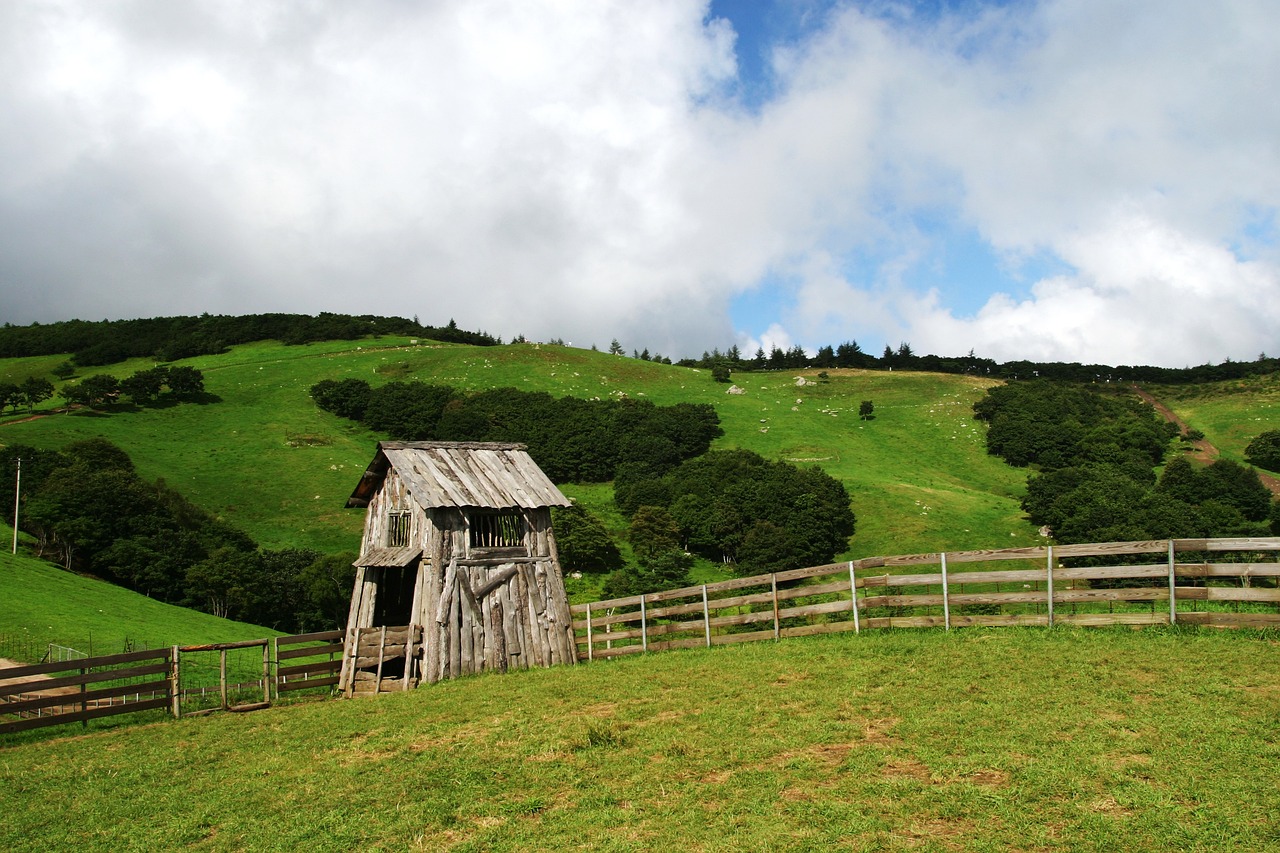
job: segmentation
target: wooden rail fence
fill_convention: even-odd
[[[216,696],[217,705],[184,712],[186,716],[223,710],[244,711],[268,706],[283,693],[337,685],[343,647],[343,631],[330,631],[248,641],[157,649],[0,669],[0,734],[88,720],[161,708],[176,717],[184,715],[183,703]],[[262,648],[261,679],[235,685],[228,677],[228,651]],[[200,653],[218,653],[218,685],[184,684],[184,673],[190,682],[194,663]],[[236,704],[232,697],[247,690],[257,692],[262,701]]]
[[[1280,562],[1280,537],[1256,538],[1183,539],[1014,548],[869,558],[572,606],[579,661],[654,651],[878,628],[1034,625],[1182,624],[1280,628]],[[924,573],[907,573],[912,567],[933,567]]]

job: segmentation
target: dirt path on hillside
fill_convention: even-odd
[[[48,417],[48,414],[36,414],[23,418],[5,422],[1,425],[5,426],[15,424],[28,422]]]
[[[1170,409],[1151,394],[1134,384],[1131,389],[1143,400],[1153,406],[1162,417],[1178,426],[1181,434],[1185,435],[1189,429],[1188,425]],[[1201,439],[1190,443],[1193,448],[1192,457],[1199,461],[1210,463],[1221,457],[1218,448],[1206,439]],[[1257,471],[1260,480],[1276,497],[1280,499],[1280,479],[1261,470]]]

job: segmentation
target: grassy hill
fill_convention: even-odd
[[[1189,425],[1204,432],[1207,439],[1219,449],[1224,457],[1243,463],[1245,448],[1259,433],[1280,428],[1280,373],[1237,380],[1205,384],[1147,388]]]
[[[658,848],[772,850],[1124,849],[1274,849],[1279,843],[1275,784],[1265,771],[1280,755],[1274,734],[1280,677],[1258,634],[1081,629],[870,633],[642,656],[568,668],[476,677],[370,701],[323,702],[17,743],[0,749],[0,846],[7,850],[86,849],[559,849],[644,850]],[[288,347],[267,342],[192,361],[219,402],[132,411],[0,418],[0,442],[54,446],[99,434],[127,449],[144,476],[161,478],[271,547],[302,546],[337,552],[355,549],[363,515],[342,508],[380,437],[314,408],[306,389],[321,378],[416,379],[474,389],[506,386],[588,397],[623,393],[659,402],[712,402],[726,431],[718,446],[750,448],[768,457],[819,465],[847,484],[859,521],[848,557],[1029,543],[1037,539],[1017,507],[1026,474],[988,456],[970,408],[986,383],[957,375],[850,371],[735,374],[743,395],[730,395],[706,373],[562,347],[419,345],[388,339]],[[26,558],[0,555],[0,629],[57,630],[56,642],[104,651],[123,643],[207,642],[265,636],[265,631],[170,607]],[[1280,425],[1273,384],[1162,397],[1227,453],[1241,453],[1251,434]],[[563,488],[617,526],[608,485],[563,484]],[[62,358],[0,360],[0,382],[46,372]],[[108,369],[119,377],[149,365],[140,361]],[[875,403],[874,420],[857,418],[861,400]]]
[[[824,382],[814,370],[734,374],[745,394],[731,395],[706,372],[560,346],[514,345],[484,348],[384,338],[357,343],[337,342],[289,347],[271,342],[238,347],[227,354],[184,361],[204,371],[206,390],[221,401],[99,414],[75,412],[28,420],[20,414],[0,420],[0,442],[55,446],[101,434],[129,452],[144,477],[163,478],[192,500],[246,530],[266,547],[309,547],[332,552],[354,550],[362,523],[361,512],[343,509],[380,436],[317,409],[306,392],[319,379],[360,377],[375,383],[410,378],[472,390],[503,387],[585,397],[625,394],[667,404],[684,401],[712,403],[719,413],[726,433],[716,446],[749,448],[771,458],[818,465],[848,486],[859,521],[849,557],[1023,543],[1036,539],[1017,506],[1025,475],[986,455],[980,425],[972,420],[971,407],[989,383],[969,377],[920,373],[832,370]],[[0,360],[0,382],[47,372],[60,358]],[[604,513],[611,501],[606,486],[563,484],[565,492]],[[139,362],[113,366],[108,372],[123,377],[150,364]],[[864,399],[875,403],[875,419],[859,420],[858,405]],[[798,375],[813,383],[796,387]]]
[[[116,654],[129,646],[136,649],[257,639],[277,633],[259,626],[222,619],[196,611],[159,602],[100,580],[77,575],[21,553],[15,556],[7,548],[0,555],[0,656],[35,663],[52,642],[90,654]],[[12,527],[0,527],[8,545]]]
[[[676,652],[573,667],[470,678],[402,694],[139,726],[0,749],[0,847],[10,851],[198,848],[212,850],[376,849],[419,850],[953,850],[1275,850],[1280,836],[1273,766],[1280,756],[1274,731],[1280,678],[1257,635],[1164,630],[1005,630],[875,633]]]

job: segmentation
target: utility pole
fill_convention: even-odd
[[[19,513],[21,472],[21,457],[16,459],[17,465],[17,469],[15,493],[15,502],[13,532],[13,547],[12,554],[17,555]]]

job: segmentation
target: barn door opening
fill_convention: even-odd
[[[416,686],[420,678],[420,664],[422,653],[422,631],[414,611],[420,579],[421,560],[415,557],[404,565],[386,565],[368,569],[373,574],[374,589],[369,621],[355,628],[348,642],[346,694],[375,693],[406,689]]]
[[[373,626],[388,626],[409,625],[413,620],[412,610],[419,563],[416,559],[411,564],[401,567],[383,567],[374,609]]]

